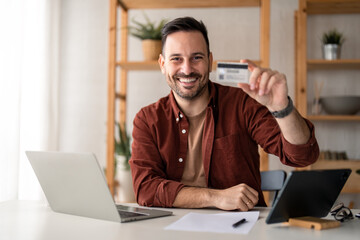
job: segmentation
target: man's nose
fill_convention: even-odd
[[[184,60],[182,66],[181,65],[181,70],[184,74],[189,75],[192,71],[192,65],[190,60]]]

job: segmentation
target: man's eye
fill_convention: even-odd
[[[173,57],[175,58],[171,58],[171,61],[180,61],[180,58],[178,57]]]
[[[204,58],[201,56],[196,56],[195,55],[194,60],[200,60]]]

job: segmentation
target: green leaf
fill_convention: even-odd
[[[322,43],[325,44],[335,44],[342,45],[342,44],[345,40],[342,33],[339,32],[335,29],[329,31],[324,33],[322,37]]]
[[[131,156],[131,150],[130,137],[127,133],[126,128],[124,125],[124,130],[120,125],[120,124],[116,122],[116,127],[118,131],[118,140],[115,136],[115,154],[125,156],[126,158],[126,160],[125,165],[126,169],[130,169],[128,161],[130,160]],[[115,167],[117,163],[115,158],[114,164],[115,162]]]
[[[145,13],[144,15],[146,22],[147,23],[142,23],[134,19],[132,19],[132,23],[134,23],[134,26],[129,26],[128,28],[131,35],[138,38],[142,40],[146,39],[161,40],[161,31],[164,25],[166,24],[167,20],[164,19],[160,21],[158,25],[154,22],[153,23]]]

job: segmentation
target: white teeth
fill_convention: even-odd
[[[196,81],[196,78],[179,78],[179,81],[182,82],[188,83]]]

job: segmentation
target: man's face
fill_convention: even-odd
[[[206,89],[212,64],[212,55],[209,56],[207,50],[207,46],[204,38],[200,32],[196,31],[185,32],[185,30],[168,35],[163,50],[163,54],[160,55],[159,62],[162,72],[165,76],[168,84],[173,91],[180,97],[187,100],[191,100],[201,95]]]

